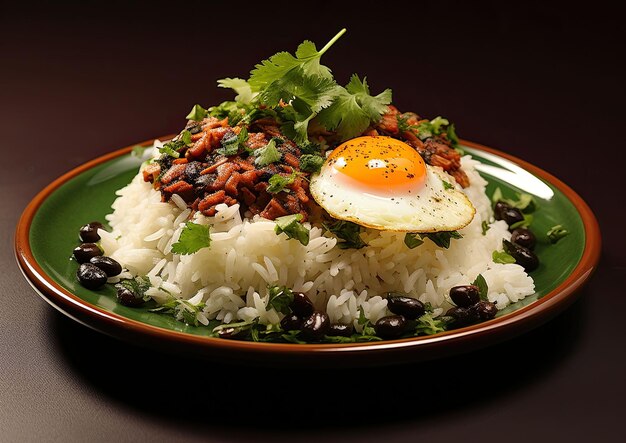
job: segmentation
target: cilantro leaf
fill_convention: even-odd
[[[561,239],[568,235],[569,235],[570,232],[561,225],[560,224],[552,227],[551,227],[547,233],[547,236],[551,243],[554,244],[558,242]]]
[[[205,118],[206,118],[208,114],[208,110],[203,108],[200,104],[196,104],[189,113],[186,117],[188,120],[201,121]]]
[[[179,158],[180,154],[177,150],[182,148],[186,146],[182,140],[176,140],[178,141],[173,141],[166,143],[158,149],[160,153],[174,158]]]
[[[285,103],[291,103],[295,98],[307,105],[311,112],[317,113],[322,109],[330,105],[334,97],[336,85],[335,81],[331,78],[305,75],[302,68],[297,68],[292,70],[284,76],[274,81],[264,89],[260,96],[261,102],[267,106],[272,107],[278,106],[281,101]]]
[[[414,249],[415,247],[419,246],[424,243],[422,239],[417,239],[417,234],[413,233],[406,233],[405,235],[404,242],[406,246],[410,249]]]
[[[320,171],[323,164],[324,160],[321,156],[313,154],[305,154],[300,157],[300,170],[307,172],[316,173]]]
[[[281,79],[289,74],[294,69],[301,68],[304,74],[324,78],[333,78],[328,68],[320,64],[320,58],[343,34],[347,30],[343,29],[328,42],[321,50],[317,51],[316,47],[311,41],[306,41],[299,45],[296,51],[295,57],[287,52],[280,52],[276,54],[256,65],[252,71],[248,82],[253,92],[257,92],[261,91],[274,82]]]
[[[438,246],[442,248],[449,249],[451,239],[458,239],[462,238],[462,235],[456,231],[444,231],[442,232],[430,233],[420,234],[421,238],[427,238],[429,239]]]
[[[504,251],[500,251],[494,250],[492,254],[492,259],[494,263],[507,264],[516,262],[515,258],[511,256],[511,255]]]
[[[442,180],[442,183],[445,190],[452,189],[454,189],[454,185],[444,180]]]
[[[374,97],[369,94],[369,88],[365,78],[362,83],[358,76],[354,74],[346,88],[336,87],[336,97],[331,105],[320,112],[317,117],[318,121],[329,130],[336,130],[343,141],[360,134],[373,122],[377,122],[387,109],[387,105],[391,102],[391,90],[387,89],[382,93]]]
[[[444,318],[433,318],[432,314],[426,313],[417,319],[415,330],[415,335],[431,335],[436,334],[440,332],[444,332],[447,328],[448,321]]]
[[[252,91],[250,84],[245,80],[238,78],[224,78],[217,81],[219,87],[233,89],[237,94],[235,98],[235,101],[240,103],[247,104],[251,102],[255,95]]]
[[[337,246],[342,249],[359,249],[367,245],[360,236],[361,227],[357,224],[347,221],[341,220],[329,225],[323,225],[327,230],[335,235],[343,241],[337,243]]]
[[[172,252],[176,254],[188,255],[196,252],[205,247],[209,247],[211,242],[210,233],[210,226],[197,224],[192,222],[187,222],[185,226],[182,230],[178,241],[172,245]]]
[[[481,224],[482,232],[483,237],[485,234],[486,236],[487,231],[491,228],[489,224],[486,220],[483,220]]]
[[[510,225],[508,229],[513,230],[519,228],[527,228],[531,224],[533,220],[533,216],[532,214],[522,213],[523,217],[523,220],[517,222]]]
[[[272,138],[267,145],[261,148],[255,149],[254,154],[256,155],[255,162],[255,166],[260,167],[267,166],[268,164],[273,163],[279,161],[282,157],[281,152],[277,150],[276,143],[276,139]]]
[[[477,286],[479,289],[479,295],[480,299],[484,301],[488,301],[488,285],[485,279],[482,275],[483,274],[478,274],[472,285]]]
[[[116,287],[120,286],[127,289],[133,293],[139,298],[143,298],[144,301],[148,301],[151,297],[148,295],[146,295],[146,291],[151,287],[151,284],[149,278],[145,276],[137,276],[131,279],[122,279],[115,285]]]
[[[285,188],[293,183],[298,175],[298,171],[293,171],[289,176],[285,176],[278,174],[272,175],[268,181],[269,185],[266,189],[267,192],[275,194],[285,190]]]
[[[284,233],[286,234],[288,238],[298,240],[304,246],[308,245],[310,236],[310,231],[300,223],[303,217],[302,214],[293,214],[288,216],[279,217],[274,220],[276,224],[275,231],[277,235]]]
[[[268,286],[269,294],[268,301],[266,306],[266,310],[268,311],[273,308],[278,312],[285,314],[285,315],[290,313],[290,306],[294,299],[294,295],[292,291],[288,288],[284,286],[281,287],[277,286]]]

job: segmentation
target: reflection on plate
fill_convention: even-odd
[[[152,313],[143,308],[127,308],[116,303],[113,288],[107,287],[98,291],[87,290],[76,283],[75,264],[69,260],[70,252],[75,246],[78,229],[87,221],[104,219],[115,197],[115,191],[128,183],[136,173],[141,161],[129,155],[130,147],[109,154],[82,165],[56,180],[38,194],[26,208],[17,227],[16,238],[16,255],[25,277],[43,298],[66,315],[92,328],[119,338],[169,351],[191,353],[212,358],[228,359],[268,365],[313,365],[322,366],[387,364],[423,360],[470,350],[504,340],[535,327],[548,320],[570,304],[575,299],[575,293],[590,277],[598,262],[601,242],[597,221],[584,201],[566,185],[541,169],[501,152],[465,140],[462,145],[467,152],[481,161],[480,172],[490,182],[486,190],[490,195],[498,186],[506,197],[513,197],[517,191],[534,195],[540,209],[533,220],[533,231],[546,232],[552,225],[563,224],[572,233],[555,245],[537,245],[537,252],[542,264],[533,274],[537,293],[504,309],[495,319],[484,323],[431,336],[379,342],[340,344],[292,344],[247,342],[208,337],[206,328],[185,325],[168,316]]]

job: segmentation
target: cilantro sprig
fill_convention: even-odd
[[[329,130],[334,130],[342,141],[360,134],[371,124],[379,121],[391,102],[391,90],[387,89],[378,95],[372,96],[365,78],[361,79],[354,73],[345,87],[339,85],[335,80],[329,68],[321,64],[321,58],[347,30],[343,28],[320,51],[312,41],[305,41],[298,46],[294,55],[284,51],[279,52],[255,65],[248,80],[237,78],[226,78],[218,81],[219,86],[233,89],[237,94],[234,102],[226,102],[213,109],[206,110],[197,104],[187,118],[200,120],[209,114],[223,118],[228,117],[231,125],[260,109],[273,111],[280,120],[283,133],[301,145],[308,141],[309,124],[314,121]]]
[[[187,222],[185,226],[182,230],[178,241],[172,245],[172,252],[176,254],[187,255],[195,253],[201,249],[210,246],[211,242],[210,233],[210,226],[198,224],[191,222]]]

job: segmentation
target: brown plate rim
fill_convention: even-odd
[[[581,216],[585,232],[585,246],[579,263],[567,278],[555,289],[538,300],[513,312],[483,323],[434,335],[377,342],[337,344],[260,343],[199,336],[149,325],[111,312],[86,302],[62,287],[46,274],[34,258],[29,241],[30,228],[34,217],[41,204],[59,187],[76,176],[100,164],[128,153],[136,144],[109,153],[82,164],[59,177],[38,193],[25,208],[19,220],[15,233],[15,252],[19,267],[30,284],[46,301],[69,317],[92,328],[117,338],[169,351],[188,353],[213,359],[223,357],[236,360],[254,361],[265,365],[292,363],[323,365],[327,363],[344,365],[387,364],[423,360],[471,350],[508,339],[540,325],[556,315],[572,303],[580,289],[597,268],[601,249],[601,237],[597,219],[588,205],[575,191],[556,177],[540,168],[514,156],[475,142],[461,140],[462,145],[499,156],[514,163],[559,189],[573,204]],[[138,144],[144,146],[150,145],[154,138]],[[158,137],[164,141],[172,136]]]

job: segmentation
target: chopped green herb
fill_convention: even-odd
[[[273,194],[285,191],[285,188],[292,184],[295,180],[299,173],[294,170],[289,176],[285,176],[278,174],[272,175],[268,181],[269,185],[266,190],[269,193],[273,193]]]
[[[436,334],[440,332],[444,332],[447,327],[448,321],[446,317],[438,318],[433,318],[432,314],[426,313],[417,319],[415,331],[415,335],[431,335]]]
[[[294,214],[280,217],[279,217],[274,220],[276,224],[275,231],[277,235],[284,233],[286,234],[288,238],[295,239],[305,246],[309,244],[310,231],[300,223],[303,217],[302,214]]]
[[[438,246],[443,248],[448,249],[450,245],[451,239],[460,239],[464,237],[457,231],[444,231],[442,232],[420,234],[421,239],[425,238],[429,239]]]
[[[552,227],[550,229],[547,233],[547,236],[551,243],[554,244],[558,242],[561,239],[568,235],[569,235],[569,231],[559,224]]]
[[[275,309],[276,311],[286,315],[290,313],[290,309],[289,307],[293,301],[294,295],[292,291],[288,288],[284,286],[281,287],[277,286],[271,286],[268,288],[269,292],[268,303],[267,301],[266,310]]]
[[[365,77],[362,82],[355,73],[345,88],[337,87],[335,91],[337,95],[330,106],[322,110],[318,116],[319,122],[329,130],[336,130],[343,141],[360,134],[373,122],[377,122],[387,110],[387,106],[391,101],[391,90],[388,89],[375,96],[370,95],[369,89]]]
[[[454,186],[450,183],[444,180],[442,180],[442,182],[444,189],[448,190],[449,189],[454,189]]]
[[[204,302],[197,305],[193,305],[187,300],[171,297],[169,300],[155,308],[150,310],[150,312],[155,312],[173,315],[178,321],[181,321],[189,325],[198,326],[200,323],[198,319],[198,314],[201,313],[205,306]]]
[[[519,228],[526,228],[530,226],[533,220],[533,216],[532,214],[522,213],[524,219],[518,222],[514,223],[509,226],[509,229],[512,230]]]
[[[406,233],[404,238],[404,242],[406,246],[410,249],[414,249],[415,247],[419,246],[425,242],[421,239],[417,238],[417,234],[415,233]]]
[[[321,156],[313,154],[305,154],[300,157],[300,170],[307,172],[316,173],[320,171],[323,164],[324,160]]]
[[[483,274],[478,274],[476,278],[472,284],[473,285],[477,286],[479,289],[479,295],[480,299],[484,301],[488,301],[488,285],[485,279],[482,275]]]
[[[485,220],[483,220],[481,224],[482,231],[482,235],[484,236],[490,228],[490,227],[489,223]]]
[[[229,88],[234,90],[237,94],[235,101],[245,104],[247,104],[251,102],[255,95],[253,94],[249,83],[245,80],[238,78],[227,78],[218,80],[218,86],[224,88]]]
[[[459,147],[459,140],[455,130],[455,126],[452,122],[447,126],[446,133],[447,139],[449,140],[452,146],[453,147],[458,151],[460,155],[464,155],[465,154],[463,150]]]
[[[183,130],[180,134],[179,136],[179,140],[180,140],[187,146],[191,145],[192,141],[192,136],[191,132],[187,130]]]
[[[203,108],[201,105],[197,104],[196,103],[188,115],[186,117],[188,120],[201,121],[205,118],[206,118],[208,114],[208,110]]]
[[[330,225],[323,225],[326,229],[343,241],[337,242],[337,246],[342,249],[359,249],[368,245],[361,239],[360,235],[361,227],[357,224],[348,221],[340,220]]]
[[[160,153],[174,158],[180,158],[180,153],[176,150],[185,146],[184,142],[178,140],[176,141],[168,142],[158,149]]]
[[[494,250],[492,254],[492,259],[494,263],[507,264],[516,262],[515,258],[511,256],[511,255],[504,251],[500,251]]]
[[[276,138],[272,138],[267,145],[261,148],[258,148],[255,152],[256,157],[255,161],[255,165],[258,167],[268,166],[267,165],[278,161],[282,158],[282,154],[278,150],[276,146]]]
[[[146,295],[146,291],[151,287],[151,284],[149,278],[145,276],[137,276],[131,279],[123,279],[119,281],[115,286],[119,285],[127,289],[143,299],[144,301],[148,301],[151,297],[148,295]]]
[[[532,195],[524,193],[517,193],[515,199],[509,199],[504,197],[501,190],[498,186],[494,192],[492,196],[492,201],[494,204],[500,201],[506,203],[510,206],[518,209],[525,213],[532,213],[536,208],[536,204]]]
[[[188,255],[196,252],[205,247],[209,247],[211,243],[210,232],[210,226],[198,224],[191,222],[187,222],[185,226],[182,230],[178,241],[172,245],[172,252],[176,254]]]
[[[376,332],[374,328],[369,319],[365,316],[364,309],[361,304],[358,309],[359,309],[359,316],[357,320],[358,325],[362,326],[361,336],[376,336]]]

